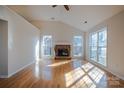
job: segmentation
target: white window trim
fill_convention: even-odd
[[[107,58],[108,60],[108,51],[107,53],[108,47],[108,37],[107,37],[106,44],[107,42],[106,49],[106,61],[105,65],[99,63],[98,60],[98,46],[99,48],[98,43],[99,38],[98,33],[103,31],[106,30],[107,35],[108,36],[108,28],[106,27],[104,27],[96,31],[92,32],[89,33],[88,38],[88,59],[92,62],[94,62],[102,66],[107,67],[108,65]],[[90,56],[90,47],[92,46],[89,45],[90,41],[91,34],[94,34],[92,33],[97,33],[97,61],[91,59]]]

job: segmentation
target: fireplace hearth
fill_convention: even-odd
[[[70,45],[56,45],[55,48],[55,59],[71,59],[70,54],[71,49]]]

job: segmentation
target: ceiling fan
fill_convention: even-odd
[[[69,11],[69,6],[67,5],[63,5],[66,10]],[[54,8],[58,5],[52,5],[53,9]]]

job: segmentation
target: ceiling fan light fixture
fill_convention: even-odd
[[[68,10],[69,12],[69,6],[67,5],[63,5],[67,12]],[[57,7],[57,5],[52,5],[53,8]]]
[[[65,8],[68,12],[69,10],[69,6],[68,5],[64,5]]]

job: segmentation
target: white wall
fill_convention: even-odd
[[[0,19],[8,21],[8,76],[9,76],[20,70],[22,68],[34,62],[35,62],[35,56],[36,52],[35,50],[37,42],[39,39],[39,33],[40,31],[38,29],[28,22],[23,18],[14,12],[3,6],[0,6]]]
[[[94,27],[90,30],[89,31],[86,35],[87,38],[86,39],[87,43],[86,44],[87,49],[85,50],[87,50],[86,53],[86,58],[88,61],[88,37],[90,32],[93,32],[99,30],[99,29],[104,27],[106,26],[108,30],[108,38],[107,53],[107,65],[106,69],[114,74],[115,74],[121,78],[124,79],[124,11],[120,13],[107,20],[106,20],[103,22]]]
[[[32,21],[31,23],[38,27],[41,31],[41,37],[42,39],[43,35],[52,35],[53,39],[53,49],[54,51],[54,46],[57,44],[68,44],[72,45],[73,41],[73,36],[78,35],[82,35],[80,36],[84,37],[84,32],[80,30],[70,26],[61,22],[55,21],[38,21],[40,22],[36,21]],[[80,58],[83,58],[84,52],[83,50],[82,52],[82,57]],[[54,53],[52,53],[52,54],[54,58]]]
[[[3,75],[1,76],[9,74],[8,73],[8,33],[7,35],[8,32],[7,27],[8,29],[8,25],[7,21],[0,20],[0,75]]]

